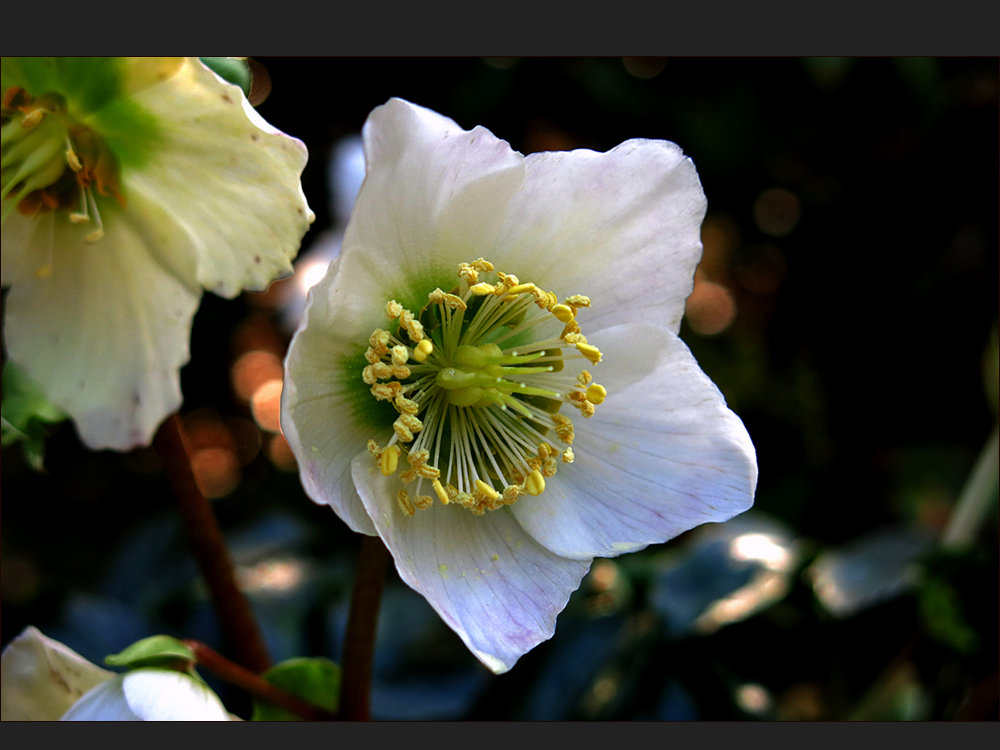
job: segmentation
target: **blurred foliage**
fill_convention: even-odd
[[[3,398],[0,432],[3,448],[21,442],[25,459],[34,470],[41,471],[44,467],[44,453],[47,434],[45,425],[58,423],[66,419],[67,414],[47,400],[38,385],[31,380],[20,366],[14,364],[4,367],[2,376]]]
[[[270,683],[331,712],[336,712],[339,706],[341,671],[339,666],[328,659],[303,657],[288,660],[274,666],[263,673],[262,677]],[[254,699],[253,721],[291,721],[302,720],[297,715],[263,700]]]
[[[745,423],[757,448],[761,475],[754,509],[742,522],[768,525],[737,533],[738,523],[698,529],[667,544],[595,565],[558,620],[557,633],[499,678],[487,672],[421,598],[389,574],[377,639],[372,712],[381,719],[915,719],[996,718],[995,677],[998,660],[998,535],[995,509],[969,552],[945,557],[932,551],[996,418],[998,231],[998,68],[992,59],[362,58],[260,59],[273,87],[259,111],[268,121],[310,146],[303,187],[318,218],[303,248],[336,227],[326,161],[340,138],[359,132],[370,109],[397,95],[449,115],[465,128],[482,124],[523,152],[572,148],[608,149],[629,138],[665,138],[679,143],[699,168],[710,206],[703,231],[705,252],[681,335]],[[88,453],[68,422],[48,428],[44,474],[33,473],[20,450],[3,450],[3,643],[31,623],[96,662],[153,632],[201,640],[226,653],[153,451]],[[307,500],[273,419],[274,387],[290,334],[277,321],[291,282],[278,282],[268,292],[226,301],[207,294],[195,319],[189,364],[182,373],[184,423],[206,493],[210,494],[275,661],[305,656],[339,660],[358,540],[330,510]],[[855,607],[834,613],[815,582],[823,560],[845,561]],[[251,716],[248,697],[205,676],[232,711]],[[919,544],[879,543],[879,539],[925,539]]]

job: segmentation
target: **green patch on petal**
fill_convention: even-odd
[[[367,340],[361,340],[353,352],[342,357],[336,369],[336,378],[353,420],[368,429],[387,429],[399,414],[389,402],[373,400],[370,386],[363,381],[362,373],[368,363],[364,356],[368,345]],[[458,286],[459,280],[453,269],[451,273],[440,271],[416,274],[409,279],[406,287],[388,295],[385,299],[372,301],[381,311],[389,300],[393,299],[415,314],[428,302],[427,295],[437,288],[448,291]],[[384,317],[376,325],[397,335],[398,323]]]
[[[119,653],[107,656],[105,661],[108,665],[126,667],[131,669],[142,667],[165,667],[181,662],[192,664],[196,661],[195,656],[180,640],[166,635],[158,635],[143,639],[131,645]]]
[[[29,378],[22,368],[13,362],[8,362],[2,375],[3,397],[0,433],[4,447],[23,440],[23,449],[27,460],[35,471],[43,471],[46,431],[44,425],[61,422],[68,418],[67,414],[47,400],[41,388]]]
[[[350,410],[352,420],[364,427],[372,430],[388,428],[397,416],[396,410],[389,402],[372,399],[371,387],[362,380],[362,373],[368,363],[364,355],[367,346],[365,341],[365,346],[360,346],[354,354],[342,357],[336,370],[344,401]]]
[[[32,58],[3,58],[3,90],[15,85],[22,87],[35,98],[48,93],[57,93],[66,98],[75,114],[81,117],[86,117],[107,105],[110,101],[123,96],[123,60],[119,58],[101,57],[44,57]]]
[[[137,88],[136,77],[129,68],[133,65],[142,68],[140,79],[150,78],[149,64],[140,62],[132,63],[125,58],[103,57],[42,57],[38,58],[4,57],[0,71],[0,94],[15,86],[22,88],[34,98],[53,93],[65,98],[68,113],[72,119],[90,127],[104,139],[121,166],[126,168],[142,166],[154,152],[161,139],[160,126],[155,117],[130,98],[130,91]],[[159,75],[152,78],[169,77],[169,66],[159,66]]]
[[[87,124],[102,136],[124,170],[141,167],[148,162],[161,142],[162,136],[159,123],[154,116],[131,99],[124,98],[113,101],[95,113],[87,120]]]
[[[338,711],[341,680],[341,669],[337,664],[327,659],[326,658],[295,658],[276,665],[261,675],[266,681],[319,707],[331,712]],[[255,697],[252,721],[299,721],[303,719],[295,714]]]

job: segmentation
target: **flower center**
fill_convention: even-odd
[[[68,114],[65,100],[57,94],[46,94],[35,99],[18,87],[11,87],[4,93],[0,107],[0,174],[2,178],[1,200],[10,201],[4,206],[2,216],[4,221],[15,205],[24,216],[35,216],[41,211],[70,209],[69,220],[75,223],[94,222],[94,228],[87,236],[88,241],[95,242],[103,237],[103,227],[95,195],[112,196],[124,207],[125,201],[120,192],[120,169],[117,161],[102,138],[90,128],[77,122]],[[44,266],[37,272],[41,276],[47,275]]]
[[[385,477],[395,474],[404,451],[409,468],[398,475],[403,485],[396,498],[406,516],[433,505],[432,491],[443,505],[453,503],[479,514],[514,503],[521,494],[541,495],[547,479],[556,475],[558,462],[573,463],[573,422],[559,411],[565,403],[577,408],[584,417],[591,417],[607,391],[593,381],[589,372],[573,366],[601,361],[601,351],[586,342],[576,318],[578,309],[591,306],[589,298],[575,294],[560,304],[554,294],[495,269],[482,258],[459,266],[460,284],[449,293],[436,288],[416,315],[392,299],[386,305],[386,316],[397,324],[390,330],[375,329],[370,338],[362,377],[376,399],[390,401],[399,414],[393,425],[394,434],[385,448],[370,439],[367,446]]]

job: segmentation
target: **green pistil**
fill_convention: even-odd
[[[471,406],[486,407],[494,403],[504,408],[511,407],[528,417],[529,411],[512,395],[540,396],[552,399],[560,399],[560,395],[554,391],[529,386],[511,378],[519,378],[525,375],[552,372],[552,366],[534,367],[516,366],[530,363],[541,357],[544,352],[526,355],[506,354],[495,344],[483,344],[478,346],[464,345],[457,347],[451,361],[454,366],[444,366],[438,372],[435,379],[436,385],[445,390],[448,403],[457,406]]]

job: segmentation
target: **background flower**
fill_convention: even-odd
[[[305,487],[315,501],[330,504],[354,530],[380,535],[394,556],[401,578],[423,594],[480,659],[496,672],[507,671],[520,655],[553,634],[556,617],[596,556],[613,556],[668,539],[702,522],[724,520],[750,507],[756,480],[756,461],[747,432],[676,336],[700,251],[699,228],[706,204],[694,168],[673,143],[631,140],[603,155],[588,151],[520,156],[483,128],[463,132],[453,121],[398,99],[374,111],[365,127],[367,174],[346,233],[342,254],[316,288],[286,363],[282,427],[299,460]],[[456,506],[437,505],[408,519],[395,500],[402,485],[395,475],[383,476],[364,444],[370,439],[383,446],[392,434],[393,414],[386,419],[361,378],[370,331],[386,324],[385,302],[399,299],[416,313],[433,289],[457,287],[459,263],[481,257],[563,299],[577,292],[594,300],[578,317],[590,341],[606,354],[591,368],[610,394],[592,419],[575,418],[574,460],[548,479],[543,492],[477,517]],[[441,463],[441,483],[455,481]],[[431,425],[435,417],[429,411],[418,415]]]
[[[149,442],[161,419],[180,405],[179,369],[188,359],[191,322],[204,288],[229,298],[244,289],[263,290],[277,276],[291,272],[290,262],[312,217],[298,180],[307,157],[304,145],[272,128],[253,110],[240,89],[221,80],[196,59],[4,58],[2,75],[4,98],[4,167],[3,284],[10,287],[4,326],[8,351],[54,403],[72,415],[88,447],[126,449]],[[43,168],[28,156],[51,153]]]

